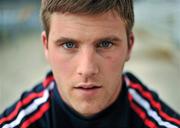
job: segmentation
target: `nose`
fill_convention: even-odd
[[[98,59],[95,51],[91,49],[88,49],[87,47],[87,49],[81,52],[79,56],[79,61],[78,65],[79,64],[77,68],[77,74],[83,77],[87,78],[92,77],[99,73],[99,69],[98,65],[97,60]]]

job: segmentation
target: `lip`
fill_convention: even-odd
[[[93,84],[80,84],[74,87],[74,89],[79,92],[77,93],[80,95],[94,95],[98,93],[98,91],[103,87],[101,85]]]
[[[74,87],[77,88],[87,89],[96,88],[100,88],[101,86],[101,85],[90,83],[89,84],[81,83],[82,84],[78,84],[78,85]]]

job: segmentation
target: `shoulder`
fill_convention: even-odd
[[[53,80],[54,82],[53,76],[49,73],[45,79],[40,83],[35,86],[34,87],[34,88],[29,91],[23,92],[20,98],[20,99],[11,106],[4,111],[0,116],[0,127],[5,128],[10,128],[19,127],[26,128],[32,123],[36,121],[42,117],[45,112],[49,109],[50,105],[48,100],[50,96],[50,92],[53,88],[54,84]]]
[[[129,73],[124,73],[124,76],[128,90],[128,98],[132,109],[141,119],[146,126],[156,128],[156,127],[175,128],[179,128],[180,124],[180,117],[178,113],[176,112],[161,100],[156,92],[150,89],[136,77],[133,74]]]

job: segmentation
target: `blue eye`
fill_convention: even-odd
[[[71,42],[67,42],[63,44],[63,47],[67,49],[75,48],[77,46],[73,43]]]
[[[97,47],[104,48],[109,48],[113,45],[111,41],[100,41],[102,42],[98,43]]]

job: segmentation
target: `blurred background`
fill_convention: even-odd
[[[157,91],[163,100],[177,111],[180,112],[180,0],[135,0],[135,25],[134,29],[135,35],[135,47],[131,59],[127,64],[124,71],[129,71],[134,73],[150,88]],[[25,90],[31,89],[33,85],[41,81],[44,77],[47,71],[50,69],[44,57],[40,35],[42,30],[39,16],[40,0],[18,0],[14,1],[10,0],[1,0],[0,3],[0,113],[8,106],[18,99],[21,93]]]

